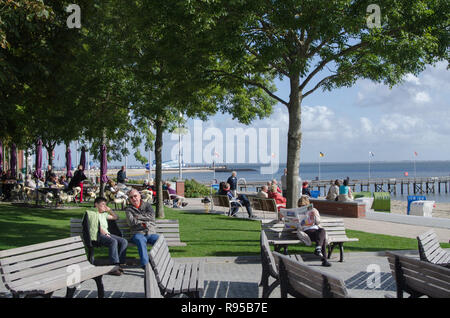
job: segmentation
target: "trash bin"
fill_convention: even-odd
[[[410,211],[410,215],[421,216],[428,217],[432,217],[432,213],[435,201],[418,200],[416,201],[411,202]]]
[[[320,194],[320,191],[318,190],[313,190],[311,191],[310,191],[312,199],[313,198],[318,198]]]
[[[372,207],[374,200],[374,198],[372,197],[360,197],[356,199],[353,200],[356,202],[360,202],[364,204],[365,204],[365,212],[368,212]]]
[[[372,209],[376,211],[385,212],[386,212],[390,213],[391,207],[390,197],[390,193],[388,192],[374,192],[373,195],[374,200],[372,205]]]

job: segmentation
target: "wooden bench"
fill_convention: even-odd
[[[429,262],[438,265],[444,266],[450,268],[450,253],[446,251],[441,248],[435,232],[432,230],[430,230],[418,236],[417,236],[420,259],[423,261]]]
[[[261,198],[254,196],[249,196],[249,199],[251,203],[253,209],[258,210],[265,212],[272,212],[276,214],[278,220],[279,216],[278,211],[278,207],[275,200],[273,199],[265,198]],[[263,218],[265,219],[265,214],[263,214]]]
[[[161,235],[149,253],[149,260],[155,275],[155,277],[159,287],[161,295],[167,298],[182,294],[195,298],[201,297],[204,289],[204,281],[203,277],[204,273],[204,263],[200,261],[198,262],[182,264],[174,261],[171,257],[167,243],[163,235]]]
[[[232,203],[234,203],[238,204],[239,208],[243,208],[242,204],[238,201],[230,201],[229,197],[226,195],[213,195],[212,197],[213,207],[217,207],[216,206],[220,207],[224,207],[228,209],[229,210],[225,213],[228,215],[230,215],[232,207]]]
[[[11,291],[14,298],[39,296],[51,298],[53,292],[63,288],[67,288],[66,297],[72,298],[77,285],[89,279],[94,279],[97,285],[99,299],[104,297],[104,289],[102,281],[102,276],[113,270],[117,270],[118,266],[93,266],[88,260],[86,256],[83,242],[81,237],[77,236],[48,242],[0,251],[0,272],[6,288]]]
[[[284,251],[284,254],[287,254],[288,245],[299,244],[303,243],[298,239],[296,229],[289,229],[285,227],[284,223],[276,220],[269,221],[267,222],[263,220],[261,223],[262,229],[266,233],[269,243],[275,246],[275,250],[279,252],[283,247]],[[324,228],[327,234],[328,259],[331,257],[334,247],[339,246],[340,252],[340,262],[343,262],[344,258],[344,242],[354,242],[360,240],[357,238],[349,238],[347,237],[344,223],[342,219],[328,218],[321,218],[320,226]]]
[[[274,289],[280,284],[278,270],[277,268],[278,264],[275,260],[270,249],[269,243],[264,231],[261,231],[261,236],[260,240],[261,250],[262,275],[260,284],[258,285],[263,287],[262,298],[268,298]],[[304,262],[303,261],[300,255],[290,255],[288,256],[300,262]],[[270,276],[276,280],[269,286],[269,280]]]
[[[278,259],[278,265],[281,294],[281,298],[287,298],[288,294],[298,298],[349,298],[346,286],[343,280],[332,275],[320,271],[314,268],[289,257],[289,256],[281,254],[277,252],[273,252],[274,259]]]
[[[157,234],[164,235],[169,246],[184,246],[188,245],[184,242],[181,242],[180,235],[179,224],[178,220],[162,219],[160,220],[156,220],[156,230]],[[72,218],[70,220],[70,236],[79,236],[83,237],[82,228],[82,219]],[[126,220],[124,219],[120,219],[116,221],[116,222],[124,237],[129,241],[129,244],[134,244],[130,241],[131,239],[131,234],[130,229]],[[93,265],[94,259],[94,248],[87,246],[89,260],[91,260]]]
[[[410,294],[410,298],[420,297],[424,295],[434,298],[450,298],[450,269],[441,266],[403,255],[397,252],[386,252],[391,271],[396,283],[398,298],[403,298],[403,293],[406,292]]]

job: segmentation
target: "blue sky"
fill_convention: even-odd
[[[320,152],[325,153],[322,162],[364,162],[368,160],[370,150],[376,155],[372,160],[387,161],[413,160],[414,152],[418,153],[417,160],[448,160],[450,156],[450,112],[449,104],[450,96],[450,75],[445,61],[429,67],[417,77],[411,74],[406,77],[403,83],[391,89],[383,84],[377,84],[367,80],[359,80],[353,87],[324,92],[318,90],[304,99],[302,109],[302,130],[303,134],[301,156],[301,162],[317,162]],[[275,148],[277,159],[282,163],[286,161],[288,116],[285,105],[278,104],[269,118],[254,121],[250,127],[239,124],[226,114],[219,114],[202,123],[203,133],[207,130],[221,132],[224,138],[219,156],[223,161],[226,156],[226,129],[252,129],[258,133],[266,127],[269,134],[267,141],[270,141],[270,128],[278,130],[277,146],[272,148],[267,142],[267,152],[269,156]],[[177,152],[177,135],[164,134],[163,160],[175,159],[173,153]],[[287,101],[289,93],[289,82],[276,80],[276,84],[279,96]],[[235,145],[235,156],[245,148],[245,162],[249,162],[249,153],[253,153],[255,148],[250,146],[250,142],[247,138],[245,144]],[[196,152],[193,143],[194,120],[188,120],[187,127],[191,134],[191,163]],[[60,158],[60,164],[64,164],[64,147],[57,147],[56,156]],[[129,155],[128,164],[136,164],[135,156]],[[75,143],[72,143],[71,148],[75,161]],[[203,149],[211,141],[203,141]],[[121,162],[111,162],[111,166]]]

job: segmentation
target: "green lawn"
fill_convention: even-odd
[[[179,219],[181,240],[187,243],[187,247],[171,247],[171,252],[174,257],[236,256],[247,255],[259,255],[260,251],[259,245],[260,225],[258,221],[252,221],[245,219],[232,218],[222,215],[190,213],[186,211],[166,208],[166,219]],[[26,208],[16,206],[9,204],[0,204],[0,250],[23,246],[68,237],[70,218],[81,218],[86,208],[93,204],[85,204],[75,209],[58,210],[54,209]],[[347,230],[347,236],[359,238],[359,242],[345,243],[345,252],[377,251],[407,249],[412,250],[417,249],[417,241],[413,239],[374,234],[357,231]],[[313,252],[313,247],[292,246],[288,248],[292,252]],[[127,257],[138,257],[136,247],[132,246],[127,251]],[[107,250],[103,249],[95,256],[107,256]],[[125,212],[118,212],[121,218],[125,217]],[[445,248],[450,248],[450,244],[440,244]]]

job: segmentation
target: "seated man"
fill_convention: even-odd
[[[97,241],[99,245],[108,247],[109,251],[110,265],[119,265],[119,269],[108,274],[119,276],[123,273],[122,265],[125,264],[126,258],[126,251],[128,244],[127,240],[119,236],[112,234],[108,231],[108,220],[117,220],[118,216],[106,205],[106,199],[102,197],[99,197],[94,200],[94,205],[97,209],[97,211],[87,210],[89,233],[91,241]]]
[[[263,185],[261,188],[261,189],[257,194],[256,196],[259,198],[268,198],[268,189],[267,185]]]
[[[136,189],[132,189],[129,193],[129,200],[131,203],[125,210],[128,224],[130,228],[132,236],[131,241],[136,244],[139,252],[141,265],[144,270],[146,265],[149,262],[147,248],[147,243],[154,245],[160,236],[156,232],[156,226],[155,213],[150,203],[142,201],[140,193]]]
[[[238,194],[238,196],[236,199],[233,195],[233,193],[230,189],[230,185],[227,183],[222,183],[221,182],[220,187],[218,194],[221,195],[226,195],[228,196],[231,203],[231,210],[229,214],[231,216],[236,216],[239,210],[239,203],[246,207],[249,218],[254,218],[257,216],[254,216],[252,212],[252,208],[250,202],[246,196],[242,194]]]

